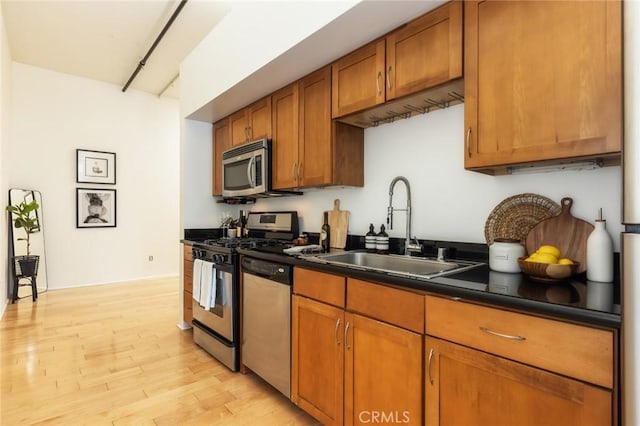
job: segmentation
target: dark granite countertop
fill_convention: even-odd
[[[619,306],[619,291],[613,283],[588,282],[578,279],[560,283],[543,283],[534,281],[522,274],[510,274],[491,271],[487,265],[453,274],[426,280],[396,276],[383,273],[359,270],[305,260],[304,256],[297,257],[288,255],[262,252],[250,249],[238,249],[239,254],[321,271],[350,276],[359,279],[405,287],[464,300],[517,310],[574,322],[598,326],[619,328],[621,322]]]

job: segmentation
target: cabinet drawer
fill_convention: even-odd
[[[614,348],[614,336],[613,331],[604,330],[487,307],[427,295],[425,306],[425,325],[427,334],[528,364],[609,388],[613,388]]]
[[[294,279],[293,290],[295,294],[303,295],[316,300],[336,306],[345,308],[345,295],[346,277],[295,267],[294,270]]]
[[[193,261],[192,252],[192,246],[190,245],[185,244],[184,246],[183,244],[183,259],[186,261]]]
[[[419,294],[356,279],[349,278],[347,286],[347,310],[357,312],[388,323],[422,334],[424,333],[424,296]]]

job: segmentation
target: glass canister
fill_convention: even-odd
[[[496,238],[493,243],[489,247],[489,265],[491,270],[509,273],[520,273],[521,270],[518,264],[518,257],[524,257],[526,253],[525,247],[517,239],[500,238]]]

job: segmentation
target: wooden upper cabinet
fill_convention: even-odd
[[[225,118],[213,124],[213,162],[212,166],[213,172],[212,195],[217,196],[222,195],[222,153],[231,147],[231,136],[229,118]]]
[[[298,186],[304,187],[325,185],[334,183],[332,166],[333,154],[331,120],[331,67],[327,66],[300,80],[299,85],[300,104],[299,115],[299,141],[300,139]]]
[[[332,112],[333,118],[363,127],[367,127],[392,120],[396,117],[405,117],[424,112],[435,105],[448,105],[461,102],[463,98],[462,80],[463,72],[463,32],[462,1],[452,1],[411,21],[377,41],[367,45],[333,63]]]
[[[293,85],[285,87],[272,95],[272,125],[273,129],[272,178],[273,189],[289,189],[333,185],[364,186],[364,132],[362,128],[342,123],[334,123],[331,119],[331,66],[327,66],[303,78]]]
[[[463,73],[462,59],[463,55],[462,44],[462,1],[453,1],[409,23],[386,37],[386,99],[390,100],[424,90],[450,80],[462,77]]]
[[[621,1],[574,2],[570,1],[535,2],[487,1],[468,1],[465,5],[465,167],[489,173],[499,173],[509,165],[562,159],[606,157],[619,158],[621,147],[622,110]]]
[[[272,129],[273,133],[272,150],[272,187],[275,189],[292,188],[297,186],[298,146],[299,141],[298,120],[299,101],[298,90],[298,83],[296,82],[272,94]]]
[[[332,66],[332,117],[336,118],[380,104],[385,102],[385,40],[380,40],[363,47],[335,62]]]
[[[229,116],[229,121],[232,147],[248,142],[264,138],[271,139],[271,97],[268,96]]]

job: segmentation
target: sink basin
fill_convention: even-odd
[[[483,264],[478,262],[458,261],[439,261],[434,259],[413,257],[396,255],[384,255],[359,251],[349,251],[351,252],[322,254],[306,257],[305,259],[312,261],[348,267],[353,269],[368,270],[403,276],[418,278],[431,278],[449,274],[476,267]]]

